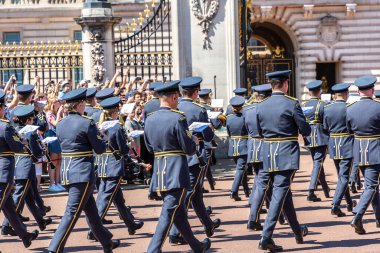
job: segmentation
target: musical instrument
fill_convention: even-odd
[[[54,170],[55,168],[56,170],[56,166],[53,163],[53,162],[50,157],[48,149],[48,143],[43,143],[38,137],[37,141],[39,144],[47,160],[47,162],[50,166],[50,168]]]

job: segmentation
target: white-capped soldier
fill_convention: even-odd
[[[323,165],[327,152],[328,136],[323,128],[323,119],[325,102],[321,100],[320,101],[322,81],[318,80],[315,80],[308,83],[307,87],[309,91],[310,99],[302,104],[302,109],[311,128],[311,134],[305,137],[305,145],[310,152],[313,162],[311,177],[309,187],[309,193],[307,197],[307,201],[318,202],[322,200],[314,193],[316,192],[318,180],[320,183],[327,199],[329,196],[329,188],[326,181]]]
[[[380,219],[379,192],[380,158],[379,154],[380,144],[380,102],[373,100],[374,86],[377,81],[376,76],[363,76],[354,81],[359,90],[360,100],[347,106],[347,126],[348,132],[354,134],[354,142],[353,149],[354,163],[358,165],[364,177],[364,190],[360,198],[358,205],[354,208],[353,212],[355,216],[352,221],[351,225],[359,235],[366,233],[362,220],[365,213],[371,202],[375,216],[377,228],[380,228]]]
[[[207,238],[201,242],[195,238],[188,221],[187,209],[185,201],[188,189],[190,188],[190,178],[187,158],[186,155],[192,155],[196,153],[196,144],[192,135],[188,129],[186,118],[182,112],[175,110],[177,109],[179,94],[179,81],[173,81],[159,86],[155,89],[160,97],[160,109],[153,113],[146,119],[144,135],[146,147],[155,156],[154,169],[152,180],[152,187],[159,192],[163,198],[163,204],[161,213],[154,233],[147,250],[148,253],[160,253],[169,233],[170,228],[174,224],[194,252],[205,252],[211,247],[211,241]]]
[[[24,148],[24,145],[21,141],[16,131],[9,121],[4,119],[5,113],[5,102],[4,100],[5,96],[4,92],[0,91],[0,210],[3,211],[4,215],[9,221],[10,225],[13,227],[15,235],[19,236],[26,248],[30,246],[32,241],[36,239],[39,233],[36,229],[30,233],[27,232],[26,227],[22,222],[15,208],[13,201],[11,197],[11,193],[14,183],[13,181],[15,168],[15,158],[14,156],[16,152],[23,152]]]
[[[128,233],[131,235],[135,234],[136,230],[140,229],[145,224],[141,221],[135,221],[134,217],[129,208],[127,208],[121,187],[122,180],[125,174],[124,169],[124,157],[128,156],[129,148],[127,144],[127,139],[124,128],[119,122],[116,125],[105,130],[104,133],[107,137],[107,150],[101,157],[101,164],[98,168],[98,176],[101,180],[96,201],[99,216],[103,221],[111,204],[114,203],[122,219],[128,228]],[[104,100],[100,103],[100,106],[104,112],[104,119],[100,118],[99,125],[107,121],[118,121],[121,101],[119,97],[112,97]],[[96,239],[90,231],[87,238],[91,239]]]
[[[331,214],[341,217],[345,216],[345,213],[341,211],[340,206],[341,202],[344,196],[347,203],[347,211],[352,212],[355,203],[351,198],[348,186],[349,175],[352,165],[353,135],[347,131],[346,116],[347,106],[346,102],[348,98],[348,91],[350,84],[343,83],[334,85],[331,89],[335,95],[335,101],[325,106],[323,121],[323,127],[329,134],[329,150],[330,158],[333,159],[338,175],[338,180],[332,204]]]
[[[247,161],[247,147],[248,133],[247,129],[245,125],[245,121],[242,112],[242,108],[245,102],[244,97],[240,96],[236,96],[230,99],[230,103],[233,109],[233,112],[227,116],[226,124],[227,132],[229,136],[228,156],[233,158],[236,165],[236,169],[235,176],[231,189],[231,193],[230,197],[236,201],[240,201],[241,199],[238,193],[240,184],[242,184],[245,195],[249,198],[250,190],[248,185],[246,169]]]
[[[94,158],[93,153],[102,154],[106,151],[106,144],[100,134],[95,122],[87,116],[83,116],[85,110],[86,88],[82,88],[71,91],[64,95],[65,107],[69,114],[56,125],[57,137],[61,144],[63,156],[61,174],[62,184],[67,190],[69,195],[67,201],[66,210],[54,235],[48,248],[49,252],[62,253],[67,240],[76,223],[79,218],[82,211],[86,214],[86,220],[95,237],[99,240],[103,247],[104,253],[111,253],[113,249],[120,245],[120,241],[112,239],[112,235],[103,225],[97,209],[93,193],[95,178]]]

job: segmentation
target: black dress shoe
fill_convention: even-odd
[[[208,190],[204,188],[202,188],[202,192],[205,193],[209,193],[209,190]]]
[[[306,237],[308,234],[308,227],[305,225],[301,225],[300,227],[300,231],[301,230],[299,234],[295,234],[296,243],[299,244],[303,244],[304,240],[303,242],[303,237]]]
[[[259,223],[254,221],[249,221],[247,225],[247,229],[250,231],[261,231],[263,230],[263,226]]]
[[[221,223],[221,220],[219,219],[215,219],[214,221],[213,219],[213,224],[210,228],[206,228],[205,230],[207,238],[208,237],[212,237],[214,233],[215,229],[219,227]]]
[[[357,191],[356,187],[355,182],[354,182],[350,184],[350,189],[352,193],[357,193]]]
[[[353,211],[353,207],[356,207],[357,203],[356,200],[352,200],[352,204],[348,204],[347,206],[347,210],[348,212],[352,212]]]
[[[239,197],[237,192],[231,192],[230,198],[235,200],[236,201],[241,201],[241,198]]]
[[[30,221],[30,218],[29,217],[25,217],[20,214],[19,215],[19,216],[21,220],[21,221],[26,222]]]
[[[51,207],[49,206],[44,206],[44,209],[46,213],[50,212],[51,211]]]
[[[48,218],[43,218],[42,224],[40,224],[38,225],[40,230],[43,231],[46,229],[46,226],[52,223],[52,219],[50,217]]]
[[[210,185],[210,189],[213,190],[215,190],[215,184],[216,184],[214,180]]]
[[[360,235],[365,234],[366,232],[363,226],[362,219],[362,215],[358,214],[356,214],[351,222],[351,227],[353,227],[354,228],[356,233]]]
[[[330,188],[326,188],[328,189],[323,189],[323,190],[325,197],[326,198],[330,198],[330,193],[329,195],[330,191]]]
[[[331,210],[331,214],[334,215],[336,215],[338,217],[344,217],[347,215],[337,206],[333,206]]]
[[[244,192],[246,197],[249,198],[250,196],[251,191],[249,190],[245,190]]]
[[[207,206],[209,207],[206,207],[206,211],[208,215],[211,215],[213,212],[213,210],[211,206]]]
[[[98,241],[96,237],[94,235],[92,231],[90,230],[87,235],[87,239],[90,240],[94,241]]]
[[[32,231],[31,233],[27,233],[27,236],[24,238],[22,238],[23,243],[25,248],[31,247],[30,246],[32,241],[36,239],[38,237],[39,231],[37,230]]]
[[[309,195],[307,196],[307,200],[313,202],[319,202],[322,200],[318,197],[316,196],[314,192],[309,192]]]
[[[104,253],[111,253],[114,251],[112,250],[120,246],[120,240],[116,239],[112,239],[111,241],[111,245],[108,246],[103,249]]]
[[[12,227],[8,226],[2,226],[1,233],[1,235],[6,236],[6,235],[13,236],[17,236],[16,232],[14,231]]]
[[[102,219],[102,224],[113,224],[113,221],[112,220]]]
[[[161,201],[162,199],[162,197],[158,196],[157,192],[150,192],[148,196],[149,201],[150,200]]]
[[[271,238],[267,238],[263,237],[262,238],[259,243],[259,247],[257,247],[261,250],[266,250],[270,252],[279,252],[283,251],[283,247],[279,245],[276,245],[272,239]]]
[[[133,235],[137,232],[135,231],[138,230],[143,227],[144,223],[143,221],[135,221],[132,227],[127,229],[129,230],[128,231],[129,235]]]
[[[181,236],[169,236],[169,243],[173,245],[186,245],[188,244],[185,239]]]
[[[211,240],[208,238],[204,239],[201,243],[202,253],[206,252],[207,250],[211,248]]]
[[[260,214],[266,214],[267,212],[267,210],[262,208],[260,211]]]

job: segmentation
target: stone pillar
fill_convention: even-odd
[[[120,17],[114,17],[112,11],[111,3],[100,0],[86,0],[83,6],[81,17],[73,19],[82,27],[82,42],[83,64],[83,72],[85,80],[91,80],[91,84],[98,86],[104,84],[105,80],[107,79],[111,80],[115,72],[114,41],[114,25],[120,23],[121,19]]]
[[[234,0],[215,0],[205,1],[211,5],[218,3],[218,10],[215,15],[211,20],[208,32],[208,41],[204,44],[205,32],[205,23],[200,23],[200,16],[205,15],[205,9],[202,5],[195,14],[196,8],[192,8],[191,2],[203,3],[203,1],[194,1],[172,0],[172,19],[174,80],[190,76],[199,76],[203,77],[202,88],[211,88],[214,92],[214,75],[216,83],[216,97],[224,99],[225,106],[227,105],[229,98],[233,95],[232,91],[235,87],[239,87],[240,78],[239,55],[239,42],[238,1]]]

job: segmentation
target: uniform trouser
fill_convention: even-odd
[[[300,234],[301,230],[296,214],[294,206],[292,197],[292,193],[290,187],[292,180],[296,171],[294,170],[288,170],[284,171],[270,172],[269,175],[269,179],[272,183],[272,194],[269,208],[267,216],[264,225],[262,235],[264,237],[271,238],[280,214],[283,208],[284,212],[293,232],[296,234]]]
[[[15,207],[15,209],[17,213],[21,213],[24,203],[26,203],[26,205],[38,224],[42,224],[44,221],[43,222],[43,217],[39,209],[36,205],[35,199],[34,192],[31,187],[31,184],[33,180],[27,179],[18,179],[14,181],[16,186],[13,195],[13,199]],[[7,218],[5,218],[3,222],[2,226],[9,226],[10,224]]]
[[[309,147],[313,162],[313,167],[310,181],[309,190],[315,190],[317,189],[317,185],[318,179],[323,189],[325,190],[329,189],[326,181],[325,174],[323,166],[323,162],[324,162],[327,151],[327,146],[320,146],[318,147],[314,147],[310,148]]]
[[[252,204],[254,192],[256,191],[257,186],[259,178],[259,171],[262,170],[263,166],[263,163],[261,162],[257,163],[251,163],[252,168],[254,172],[254,182],[253,182],[251,194],[249,200],[249,204]]]
[[[27,232],[26,227],[22,222],[17,212],[16,212],[14,204],[11,195],[12,184],[8,183],[0,183],[0,211],[4,211],[4,215],[11,225],[16,233],[21,239],[26,237],[27,236]]]
[[[354,163],[351,170],[350,175],[349,182],[350,184],[355,183],[359,184],[360,182],[359,166],[358,165]]]
[[[360,198],[359,202],[352,212],[355,214],[359,214],[364,215],[370,203],[372,204],[373,210],[375,214],[376,220],[380,221],[380,217],[379,194],[378,190],[379,184],[380,164],[375,164],[377,165],[360,166],[361,171],[364,176],[364,181],[365,187],[363,192]]]
[[[98,195],[96,201],[96,205],[98,209],[98,213],[101,219],[104,219],[106,215],[112,202],[114,204],[127,227],[132,227],[134,223],[134,218],[132,214],[126,206],[123,195],[120,185],[122,181],[122,177],[115,177],[111,178],[102,178],[100,183]]]
[[[258,163],[255,165],[257,165],[261,164],[260,169],[256,174],[255,179],[255,183],[253,184],[257,187],[252,191],[251,196],[251,200],[250,204],[251,204],[250,210],[249,221],[252,221],[259,222],[260,212],[261,209],[268,191],[271,187],[271,184],[269,172],[262,169],[262,163]]]
[[[214,184],[214,180],[211,168],[212,162],[212,153],[213,153],[212,149],[208,149],[206,150],[206,154],[207,164],[205,170],[205,176],[210,186],[213,186]]]
[[[201,184],[203,172],[199,165],[189,166],[190,178],[190,189],[188,189],[185,201],[186,212],[189,208],[191,204],[196,214],[205,228],[209,228],[213,226],[213,222],[207,212],[203,199],[202,185]],[[179,236],[180,232],[176,225],[173,225],[170,231],[170,236]]]
[[[348,180],[350,172],[352,165],[352,158],[348,159],[334,160],[334,162],[338,175],[338,180],[332,203],[334,207],[335,206],[339,206],[344,196],[348,205],[352,205],[352,201],[349,190],[348,189]]]
[[[161,192],[163,199],[163,204],[162,209],[155,232],[149,245],[147,252],[150,253],[160,253],[163,245],[169,233],[170,228],[174,223],[183,237],[187,242],[191,248],[194,252],[201,252],[201,243],[195,238],[190,226],[188,219],[185,203],[187,189],[176,189],[165,192]]]
[[[103,225],[100,219],[93,194],[94,183],[85,182],[83,183],[76,183],[66,186],[68,193],[68,198],[65,212],[55,233],[50,243],[48,250],[59,253],[63,252],[67,240],[69,236],[81,214],[82,210],[85,212],[87,223],[95,236],[104,248],[109,247],[112,243],[111,241],[112,235]]]
[[[30,190],[33,191],[33,194],[35,198],[35,202],[38,208],[41,215],[41,216],[45,216],[46,214],[44,202],[41,197],[37,188],[37,183],[36,179],[32,179],[34,180],[31,180],[31,185]],[[21,203],[19,214],[20,212],[21,214],[24,207],[25,202]]]
[[[233,158],[236,165],[236,171],[234,180],[232,185],[231,192],[236,193],[239,191],[239,187],[241,183],[243,186],[244,191],[249,191],[248,183],[247,178],[246,167],[247,159],[247,155],[240,155],[242,156],[235,157]]]

